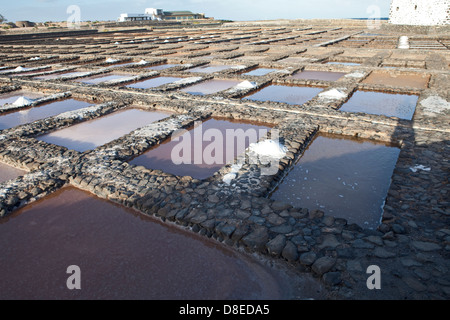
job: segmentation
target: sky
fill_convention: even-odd
[[[388,17],[391,0],[21,0],[15,1],[1,0],[0,13],[9,21],[29,20],[34,22],[57,21],[66,21],[74,11],[67,13],[68,6],[75,5],[79,7],[82,21],[108,20],[116,20],[121,13],[144,13],[145,8],[159,8],[167,11],[186,10],[198,13],[205,13],[207,17],[239,21],[285,19],[309,19],[322,18],[326,19],[339,18],[369,18]]]

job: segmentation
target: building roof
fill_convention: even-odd
[[[164,15],[171,15],[175,16],[184,15],[198,15],[196,14],[195,14],[190,11],[164,11]]]

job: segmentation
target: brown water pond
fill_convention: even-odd
[[[281,102],[293,105],[301,105],[315,97],[317,94],[323,90],[322,88],[299,86],[271,85],[269,85],[244,98],[244,100],[268,101],[277,102]]]
[[[418,98],[418,95],[399,94],[395,94],[380,92],[357,90],[339,110],[341,111],[354,112],[361,112],[370,114],[383,115],[390,117],[396,117],[408,120],[412,120],[415,110]]]
[[[0,130],[11,128],[16,126],[33,122],[38,120],[57,115],[64,112],[75,110],[87,107],[92,104],[87,102],[74,99],[67,99],[39,105],[34,107],[21,108],[18,112],[17,110],[0,115]]]
[[[246,255],[240,254],[210,240],[174,227],[168,226],[128,208],[100,199],[84,191],[71,187],[66,187],[18,211],[8,218],[0,219],[0,241],[4,244],[0,248],[0,280],[2,285],[0,299],[155,299],[159,300],[198,299],[290,299],[294,294],[299,298],[321,298],[321,287],[312,277],[294,278],[278,269],[268,267]],[[81,290],[69,290],[66,285],[70,274],[66,273],[67,268],[73,265],[79,266]]]
[[[181,89],[181,91],[194,95],[202,95],[213,94],[225,90],[229,89],[234,86],[240,83],[240,81],[232,80],[220,80],[212,79],[214,80],[209,80]]]
[[[377,84],[389,86],[402,87],[410,87],[414,88],[423,89],[427,88],[430,77],[429,75],[417,74],[398,74],[383,72],[372,72],[362,83]]]
[[[210,119],[182,134],[176,135],[171,139],[149,150],[143,154],[133,159],[129,164],[141,165],[150,169],[155,169],[180,176],[190,176],[197,179],[205,179],[213,175],[228,163],[233,161],[237,156],[243,153],[250,143],[256,142],[267,133],[270,128],[264,124],[248,122],[241,122],[219,119]]]
[[[212,73],[222,71],[231,68],[231,66],[225,65],[211,65],[207,64],[209,65],[205,65],[186,70],[190,72],[203,73]]]
[[[14,179],[25,174],[27,172],[26,171],[18,169],[12,166],[6,164],[2,162],[0,162],[0,183],[13,179]]]
[[[158,87],[163,85],[177,81],[182,79],[183,78],[175,77],[158,77],[150,79],[143,81],[141,81],[127,85],[126,87],[135,88],[145,89]]]
[[[322,134],[316,137],[271,195],[272,199],[289,203],[296,207],[307,208],[311,210],[318,209],[328,215],[347,219],[349,223],[356,223],[362,227],[375,229],[380,223],[384,204],[390,184],[390,180],[400,152],[399,148],[380,143],[370,141],[353,139],[335,135],[326,135]]]
[[[123,136],[138,128],[143,127],[151,123],[170,116],[169,113],[153,111],[148,111],[135,108],[129,108],[129,109],[118,111],[108,115],[95,119],[77,124],[73,126],[40,136],[38,139],[49,143],[63,146],[81,152],[93,149]]]
[[[263,68],[258,68],[256,69],[245,73],[242,75],[253,76],[263,76],[275,71],[277,71],[277,69]]]
[[[6,104],[11,104],[21,97],[24,97],[30,99],[35,99],[43,97],[45,95],[42,93],[34,92],[23,90],[16,90],[18,91],[14,91],[0,95],[0,106],[2,106]]]

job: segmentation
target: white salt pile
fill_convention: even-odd
[[[287,151],[287,147],[281,144],[277,141],[271,140],[268,139],[257,143],[254,143],[250,144],[249,149],[252,152],[256,153],[258,156],[263,157],[268,157],[276,159],[280,159],[284,157],[285,156]]]
[[[13,70],[17,72],[18,71],[23,71],[27,70],[27,69],[21,66],[18,67]]]
[[[118,61],[118,60],[110,58],[109,58],[105,60],[107,63],[113,63]]]
[[[346,97],[347,96],[344,92],[340,90],[335,88],[321,93],[320,92],[319,97],[327,99],[336,100],[338,100]]]
[[[18,107],[24,106],[28,106],[32,104],[33,102],[34,101],[23,96],[21,96],[13,103],[11,104]]]
[[[237,85],[236,86],[237,89],[251,89],[256,88],[256,84],[255,82],[251,82],[247,80],[242,82]]]

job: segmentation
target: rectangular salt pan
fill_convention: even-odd
[[[296,207],[322,210],[326,215],[348,219],[348,223],[356,223],[362,227],[374,229],[380,224],[384,204],[390,184],[390,180],[400,152],[398,148],[372,142],[345,138],[338,136],[320,135],[313,141],[298,161],[271,195],[272,199],[288,203]]]
[[[201,125],[186,132],[180,137],[165,142],[160,145],[149,150],[140,156],[130,161],[131,164],[144,166],[150,169],[156,169],[179,176],[190,176],[199,179],[206,179],[222,168],[227,162],[227,160],[232,161],[239,155],[243,153],[250,143],[257,142],[259,138],[266,134],[269,128],[261,124],[246,123],[214,119],[210,119]],[[216,135],[209,141],[202,141],[202,137],[206,137],[208,133],[218,134],[216,142]],[[227,138],[227,129],[229,133],[236,133],[237,139]]]
[[[85,122],[38,137],[38,139],[49,143],[63,146],[81,152],[95,148],[128,134],[132,131],[169,116],[168,113],[141,110],[132,108],[120,111],[92,120]]]
[[[270,85],[244,98],[246,100],[266,101],[279,102],[285,103],[293,105],[301,105],[305,103],[315,97],[323,89],[319,88],[310,87],[292,86],[274,85]]]
[[[358,90],[350,98],[339,110],[349,112],[360,112],[378,115],[384,115],[390,117],[396,117],[407,120],[412,120],[415,110],[418,98],[418,95],[398,94],[393,94],[380,92],[366,91]]]
[[[64,100],[52,102],[34,107],[29,107],[23,108],[19,110],[13,111],[0,116],[0,130],[11,128],[16,126],[25,124],[30,123],[42,119],[60,114],[66,112],[88,107],[90,103],[73,99]]]

